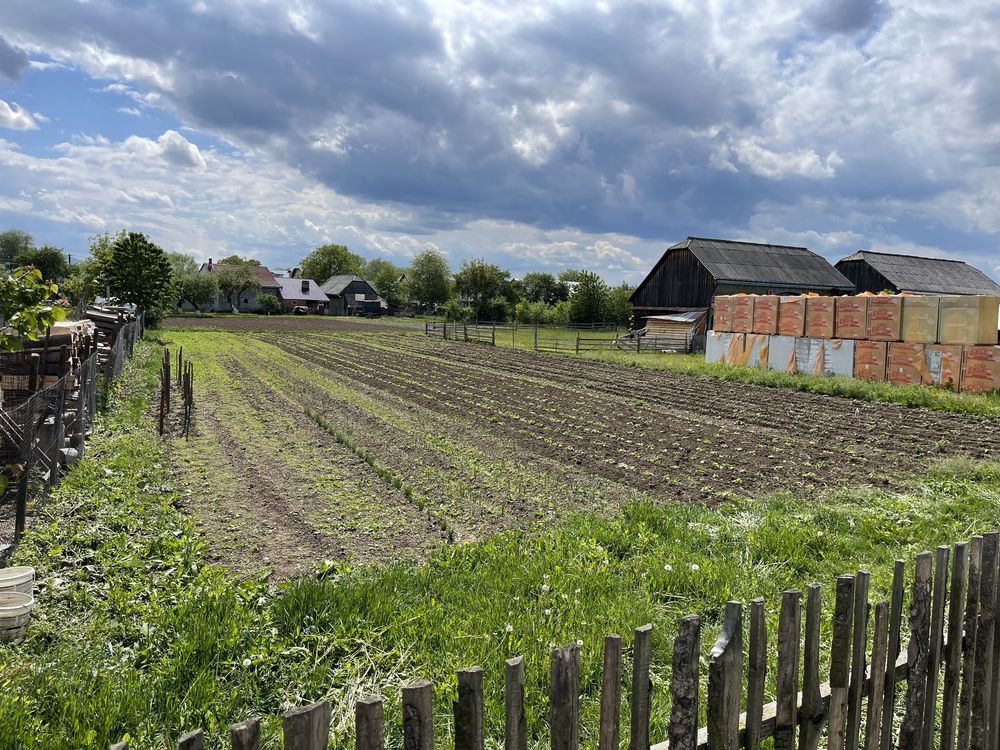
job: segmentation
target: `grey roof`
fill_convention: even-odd
[[[717,282],[734,282],[798,288],[810,290],[827,289],[853,290],[855,285],[824,258],[803,247],[777,245],[727,240],[689,237],[667,250],[686,248],[692,252]]]
[[[331,296],[337,296],[341,294],[349,284],[356,280],[365,281],[361,277],[351,274],[333,276],[321,285],[321,289],[327,294]]]
[[[323,292],[317,283],[310,279],[276,277],[276,280],[280,286],[280,291],[281,297],[285,300],[299,300],[319,302],[329,302],[327,294]],[[302,291],[302,285],[303,281],[309,281],[309,289],[305,292]]]
[[[962,261],[866,251],[860,251],[842,259],[839,263],[860,260],[867,263],[900,291],[919,293],[976,295],[1000,295],[1000,286],[980,270]]]

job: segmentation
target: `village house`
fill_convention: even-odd
[[[271,295],[280,298],[281,287],[276,278],[266,266],[256,265],[250,267],[260,284],[260,288],[243,290],[234,304],[231,300],[227,300],[224,294],[220,293],[215,305],[210,309],[214,312],[258,312],[260,308],[259,300],[262,295]],[[203,263],[199,269],[199,273],[217,273],[224,269],[237,267],[224,264],[215,264],[210,257],[207,263]]]
[[[387,311],[388,306],[386,302],[369,282],[357,275],[339,275],[330,278],[321,286],[321,290],[329,297],[328,313],[332,315],[354,315],[377,316]]]

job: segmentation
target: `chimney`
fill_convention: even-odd
[[[207,269],[208,271],[212,271],[213,263],[212,258],[209,258],[208,261],[207,265]]]
[[[306,294],[309,290],[309,280],[307,279],[303,279],[301,283],[301,291]]]

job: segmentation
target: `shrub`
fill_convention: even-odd
[[[259,299],[259,305],[260,311],[269,315],[279,313],[282,309],[281,304],[277,297],[271,294],[264,294]]]

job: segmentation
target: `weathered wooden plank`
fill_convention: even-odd
[[[841,575],[837,579],[829,680],[831,694],[828,721],[828,750],[845,750],[847,737],[847,714],[851,649],[852,621],[855,578],[850,575]]]
[[[454,702],[455,734],[455,750],[483,750],[484,745],[483,692],[483,671],[479,666],[461,670],[457,673],[458,685],[457,698]]]
[[[618,750],[620,738],[620,718],[622,671],[622,656],[621,637],[617,635],[606,635],[604,642],[602,684],[600,714],[599,739],[598,746],[599,750]]]
[[[896,671],[900,658],[900,635],[903,605],[905,564],[902,560],[895,560],[890,602],[890,610],[889,633],[886,676],[883,697],[882,727],[880,735],[880,750],[891,750],[893,739],[893,720],[895,713],[897,686]]]
[[[650,704],[652,688],[650,679],[651,635],[652,625],[648,624],[636,629],[634,638],[632,688],[631,697],[631,728],[629,750],[649,750],[649,734]]]
[[[991,666],[993,645],[998,553],[998,535],[995,531],[983,535],[982,560],[980,584],[979,619],[975,657],[973,700],[970,733],[970,750],[986,750],[989,737],[989,728],[988,724],[991,704],[990,694],[991,682]]]
[[[805,638],[803,662],[803,692],[800,714],[801,729],[799,740],[799,750],[817,750],[826,719],[821,698],[819,664],[820,655],[821,599],[821,585],[814,583],[807,586]]]
[[[919,746],[922,732],[927,681],[930,626],[932,558],[930,552],[923,552],[917,555],[909,618],[910,638],[907,651],[907,658],[909,669],[904,713],[899,733],[898,750],[913,750]]]
[[[674,750],[695,750],[698,743],[699,679],[700,651],[700,618],[693,615],[682,619],[679,624],[678,634],[675,638],[672,657],[672,673],[670,685],[671,711],[668,732],[670,747]]]
[[[373,696],[368,696],[357,701],[355,707],[355,727],[356,733],[355,746],[356,750],[384,750],[384,713],[383,704],[380,698]]]
[[[761,740],[761,726],[767,664],[767,641],[764,602],[764,598],[756,598],[751,603],[746,709],[744,745],[748,750],[758,750]]]
[[[866,672],[867,629],[869,613],[868,595],[870,576],[868,570],[860,570],[855,577],[854,601],[853,608],[851,670],[849,681],[846,744],[847,750],[858,750],[860,743],[860,737],[863,697],[864,693],[862,688]]]
[[[783,592],[778,629],[776,690],[776,721],[774,733],[774,750],[794,750],[797,716],[800,644],[801,634],[801,592],[796,589]]]
[[[877,750],[879,746],[887,661],[889,618],[889,602],[883,601],[876,604],[871,657],[870,676],[868,683],[868,691],[867,720],[864,746],[865,750]]]
[[[578,647],[575,643],[553,650],[551,660],[550,683],[550,743],[552,750],[578,750],[579,744],[579,652]]]
[[[199,729],[187,733],[178,738],[175,746],[177,750],[203,750],[204,744],[203,732]]]
[[[257,719],[251,719],[244,722],[232,725],[230,729],[231,746],[232,750],[260,750],[260,721]]]
[[[707,733],[709,750],[737,750],[739,743],[740,701],[743,653],[742,640],[742,605],[737,602],[727,602],[722,632],[710,652],[708,671],[707,720]]]
[[[127,741],[123,741],[118,743],[112,744],[108,750],[129,750],[129,745]]]
[[[505,731],[504,746],[505,750],[527,750],[527,739],[526,718],[524,702],[524,661],[522,656],[518,656],[505,661]]]
[[[987,746],[995,749],[1000,747],[1000,631],[996,624],[997,613],[1000,609],[1000,572],[994,574],[993,606],[993,646],[991,654],[990,677],[989,683],[990,697],[989,737]],[[1000,552],[998,552],[998,565],[1000,565]]]
[[[401,692],[402,698],[403,748],[407,750],[433,750],[434,739],[433,716],[433,684],[427,679],[418,679],[403,687]]]
[[[979,602],[981,581],[983,536],[974,536],[971,541],[970,550],[967,595],[964,617],[964,636],[962,646],[962,682],[960,696],[957,738],[957,746],[959,750],[968,750],[971,734],[971,717],[973,705],[976,645],[978,638]]]
[[[920,745],[921,750],[931,750],[934,736],[938,691],[938,682],[941,665],[941,657],[944,635],[944,623],[947,583],[949,567],[950,549],[946,545],[937,547],[932,586],[931,603],[931,618],[929,635],[927,679]]]
[[[965,603],[968,569],[968,545],[964,541],[954,545],[951,578],[944,679],[942,715],[940,739],[940,750],[955,750],[956,729],[955,722],[957,714]]]

